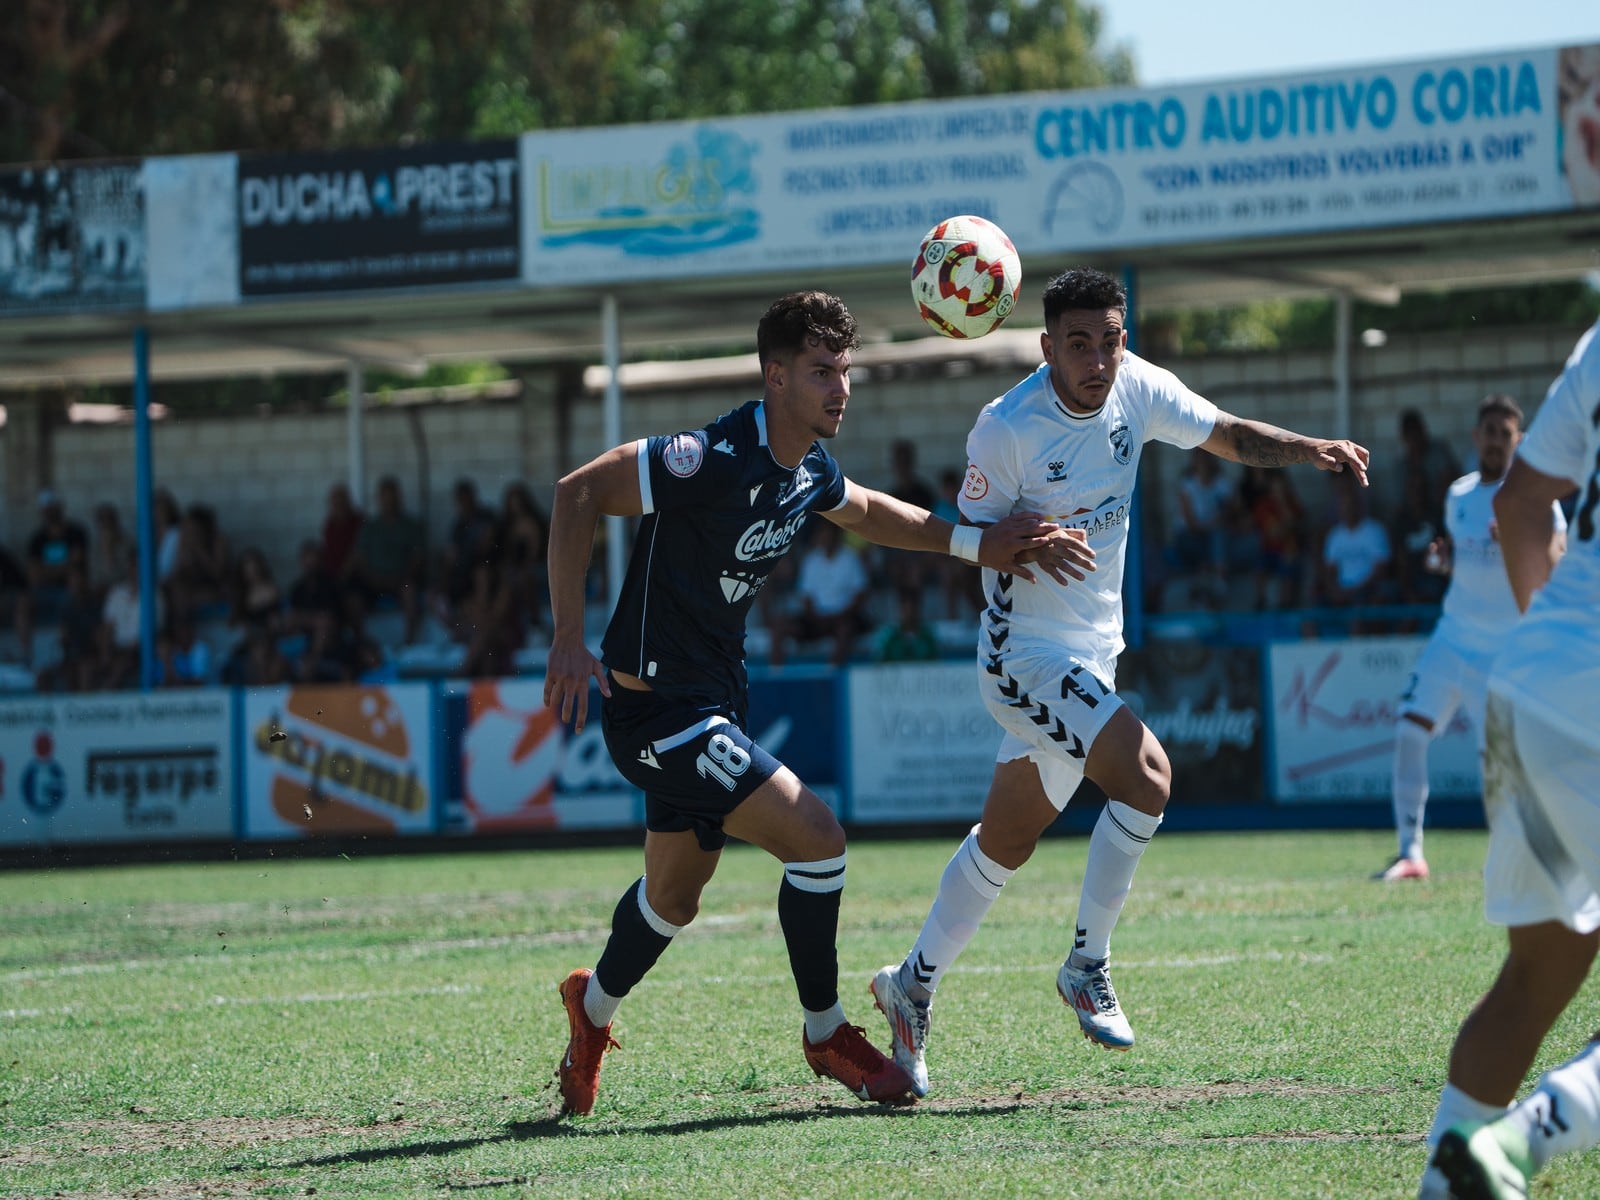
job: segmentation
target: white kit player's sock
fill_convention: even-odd
[[[946,867],[940,882],[940,889],[919,936],[900,970],[900,982],[912,999],[921,1002],[930,998],[942,977],[974,935],[985,915],[1014,871],[1003,867],[983,853],[978,844],[978,826],[973,827]]]
[[[1086,963],[1109,958],[1109,940],[1131,887],[1131,882],[1140,858],[1161,822],[1162,816],[1146,814],[1122,802],[1110,800],[1102,811],[1091,835],[1079,905],[1073,954]]]
[[[1506,1113],[1506,1106],[1478,1101],[1448,1082],[1443,1090],[1434,1119],[1425,1140],[1430,1160],[1444,1132],[1453,1125],[1464,1121],[1485,1122],[1498,1118]]]
[[[1425,807],[1429,794],[1427,756],[1432,733],[1408,718],[1402,717],[1396,723],[1395,747],[1392,776],[1392,802],[1400,856],[1410,858],[1421,858]]]
[[[1554,1157],[1560,1154],[1585,1150],[1600,1143],[1600,1043],[1591,1042],[1583,1053],[1546,1073],[1534,1091],[1507,1114],[1505,1120],[1516,1125],[1526,1137],[1536,1170],[1541,1169]]]

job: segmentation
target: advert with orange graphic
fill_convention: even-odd
[[[423,834],[435,831],[430,697],[425,683],[375,686],[345,685],[251,689],[244,692],[246,833],[250,838]]]

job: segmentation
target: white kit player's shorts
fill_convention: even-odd
[[[1428,640],[1417,660],[1398,705],[1399,715],[1415,714],[1428,720],[1436,734],[1444,732],[1457,708],[1461,708],[1469,719],[1481,747],[1483,742],[1484,710],[1489,671],[1494,662],[1493,655],[1472,654],[1448,639],[1435,635]]]
[[[1485,769],[1485,803],[1491,837],[1485,867],[1485,916],[1491,924],[1520,927],[1555,920],[1582,934],[1600,929],[1600,798],[1594,787],[1600,776],[1600,749],[1543,720],[1536,711],[1514,707],[1513,699],[1492,690],[1487,701]]]
[[[995,760],[1002,763],[1025,757],[1034,761],[1048,797],[1058,811],[1064,808],[1082,781],[1088,750],[1113,714],[1124,705],[1115,692],[1113,666],[1077,656],[1056,641],[1018,640],[1013,637],[1001,653],[980,652],[978,664],[979,690],[986,707],[1005,732]]]

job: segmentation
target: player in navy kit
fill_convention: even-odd
[[[769,574],[813,512],[882,545],[947,553],[1033,578],[1023,559],[1058,580],[1081,577],[1092,561],[1083,539],[1029,513],[984,530],[954,526],[926,511],[850,482],[820,441],[837,436],[849,397],[849,357],[859,342],[855,322],[840,300],[821,292],[796,292],[774,302],[757,327],[764,396],[694,431],[637,440],[611,449],[559,481],[555,495],[548,555],[554,629],[543,701],[581,731],[586,721],[590,681],[598,682],[606,744],[621,773],[646,796],[645,875],[625,891],[615,910],[610,938],[594,970],[574,970],[559,986],[572,1035],[558,1073],[565,1112],[590,1112],[616,1008],[693,916],[729,835],[761,847],[785,864],[777,909],[804,1015],[803,1051],[808,1065],[867,1101],[909,1101],[911,1079],[846,1020],[838,998],[835,936],[845,871],[845,835],[828,806],[745,732],[747,679],[743,658],[746,615]],[[596,660],[583,641],[583,584],[597,523],[601,515],[642,515],[621,594]]]

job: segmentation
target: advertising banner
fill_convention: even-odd
[[[428,684],[290,686],[242,689],[243,737],[244,836],[254,839],[366,835],[429,834],[436,830],[430,695]]]
[[[850,819],[863,823],[902,823],[975,819],[982,811],[1002,733],[978,697],[974,664],[963,661],[851,668],[848,672]]]
[[[233,837],[231,699],[227,690],[207,689],[174,693],[112,693],[54,698],[38,697],[0,702],[0,845],[224,839]]]
[[[520,253],[517,146],[513,140],[456,145],[433,145],[318,154],[241,156],[238,162],[239,291],[248,296],[467,283],[518,278]]]
[[[608,756],[599,719],[600,693],[590,690],[590,723],[576,736],[542,705],[543,680],[518,678],[460,682],[449,685],[446,695],[446,744],[456,748],[446,778],[445,830],[482,834],[547,830],[616,829],[643,824],[643,796],[623,779]],[[823,799],[838,806],[832,678],[801,673],[794,677],[752,679],[750,689],[750,729],[756,741],[792,768]]]
[[[1354,67],[1240,82],[1044,93],[528,134],[522,137],[524,280],[535,287],[581,275],[590,282],[904,262],[908,268],[922,234],[943,217],[968,212],[999,222],[1027,259],[1031,252],[1098,252],[1170,244],[1495,217],[1600,204],[1600,113],[1600,47],[1466,55],[1418,63]]]
[[[146,255],[145,216],[139,164],[72,166],[50,164],[0,171],[0,312],[47,312],[140,307],[144,303]]]
[[[1200,642],[1158,643],[1124,652],[1117,665],[1117,692],[1124,702],[1152,730],[1166,751],[1173,770],[1173,795],[1185,804],[1234,804],[1263,802],[1265,739],[1259,650],[1252,647],[1210,647]]]
[[[1355,800],[1389,805],[1397,706],[1425,637],[1391,637],[1329,642],[1281,643],[1270,646],[1272,792],[1280,804]],[[1481,795],[1481,777],[1475,732],[1459,710],[1448,727],[1431,744],[1428,757],[1431,794],[1438,797],[1470,798]]]
[[[147,205],[147,231],[149,250],[148,305],[154,311],[235,304],[239,302],[239,232],[236,196],[238,157],[235,153],[146,159],[143,169],[143,184]]]

